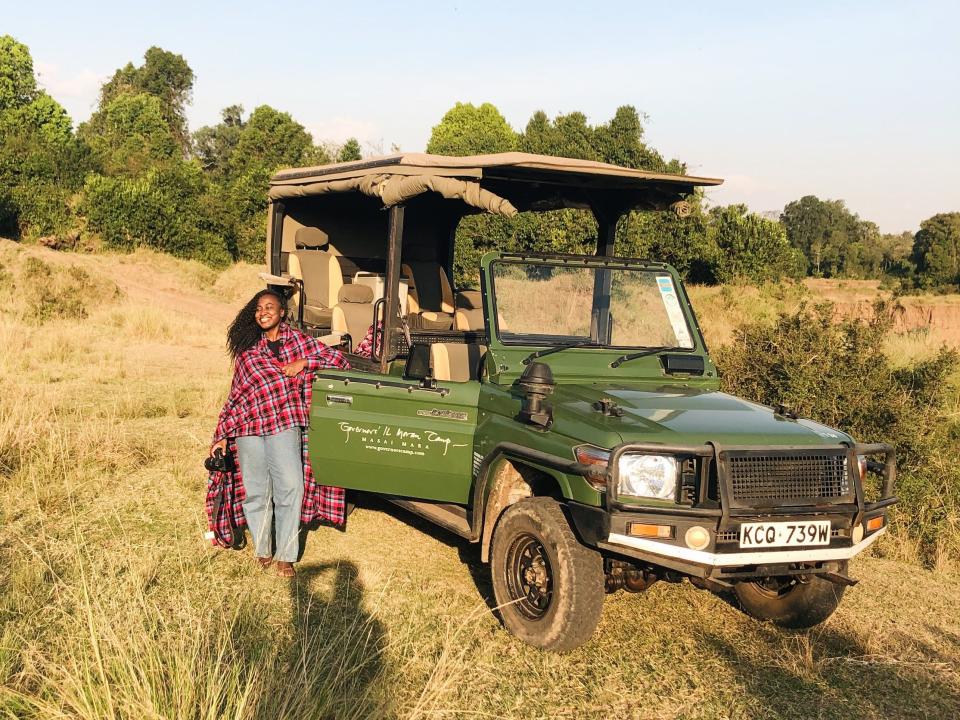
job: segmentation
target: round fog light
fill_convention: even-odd
[[[700,526],[693,526],[687,529],[684,539],[687,546],[692,549],[697,550],[702,550],[708,546],[710,542],[710,536],[708,531],[704,528]]]
[[[851,537],[853,544],[857,544],[863,539],[864,535],[864,530],[862,524],[858,524],[852,529],[851,533]]]

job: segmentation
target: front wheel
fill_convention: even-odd
[[[734,590],[743,610],[752,616],[762,620],[769,620],[781,627],[789,629],[803,629],[812,627],[824,621],[836,610],[846,588],[816,576],[792,576],[788,577],[773,577],[741,582],[735,585]]]
[[[569,651],[581,645],[591,637],[599,621],[604,597],[604,575],[601,554],[582,545],[574,535],[558,503],[551,498],[532,498],[519,501],[505,510],[498,522],[492,538],[491,561],[492,583],[496,602],[505,627],[513,634],[529,644],[552,651]]]

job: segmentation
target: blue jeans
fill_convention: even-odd
[[[272,557],[279,561],[294,562],[298,559],[300,518],[304,487],[301,429],[297,427],[270,436],[241,436],[236,439],[238,458],[246,496],[242,506],[253,539],[255,555],[259,557]],[[271,528],[275,519],[276,553],[272,549]]]

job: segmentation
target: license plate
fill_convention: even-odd
[[[740,548],[756,548],[822,545],[829,545],[831,536],[831,525],[829,519],[820,521],[753,523],[743,523],[740,528]]]

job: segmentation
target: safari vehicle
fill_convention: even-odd
[[[459,158],[414,154],[280,172],[271,179],[266,282],[290,293],[299,326],[350,353],[371,326],[377,329],[372,358],[348,355],[353,369],[320,371],[315,380],[308,449],[323,479],[355,491],[378,494],[475,544],[490,569],[495,600],[506,629],[529,643],[549,650],[570,650],[588,640],[598,623],[605,591],[643,591],[657,580],[688,580],[701,589],[734,593],[745,612],[790,628],[813,626],[831,615],[849,584],[848,560],[870,546],[886,529],[886,508],[894,503],[895,457],[890,445],[862,445],[843,432],[720,392],[718,376],[678,272],[665,263],[613,256],[616,223],[630,210],[686,212],[685,197],[714,179],[659,174],[586,161],[513,153]],[[454,235],[461,218],[479,211],[504,215],[564,208],[593,212],[598,230],[594,256],[488,252],[476,270],[480,289],[453,287]]]

